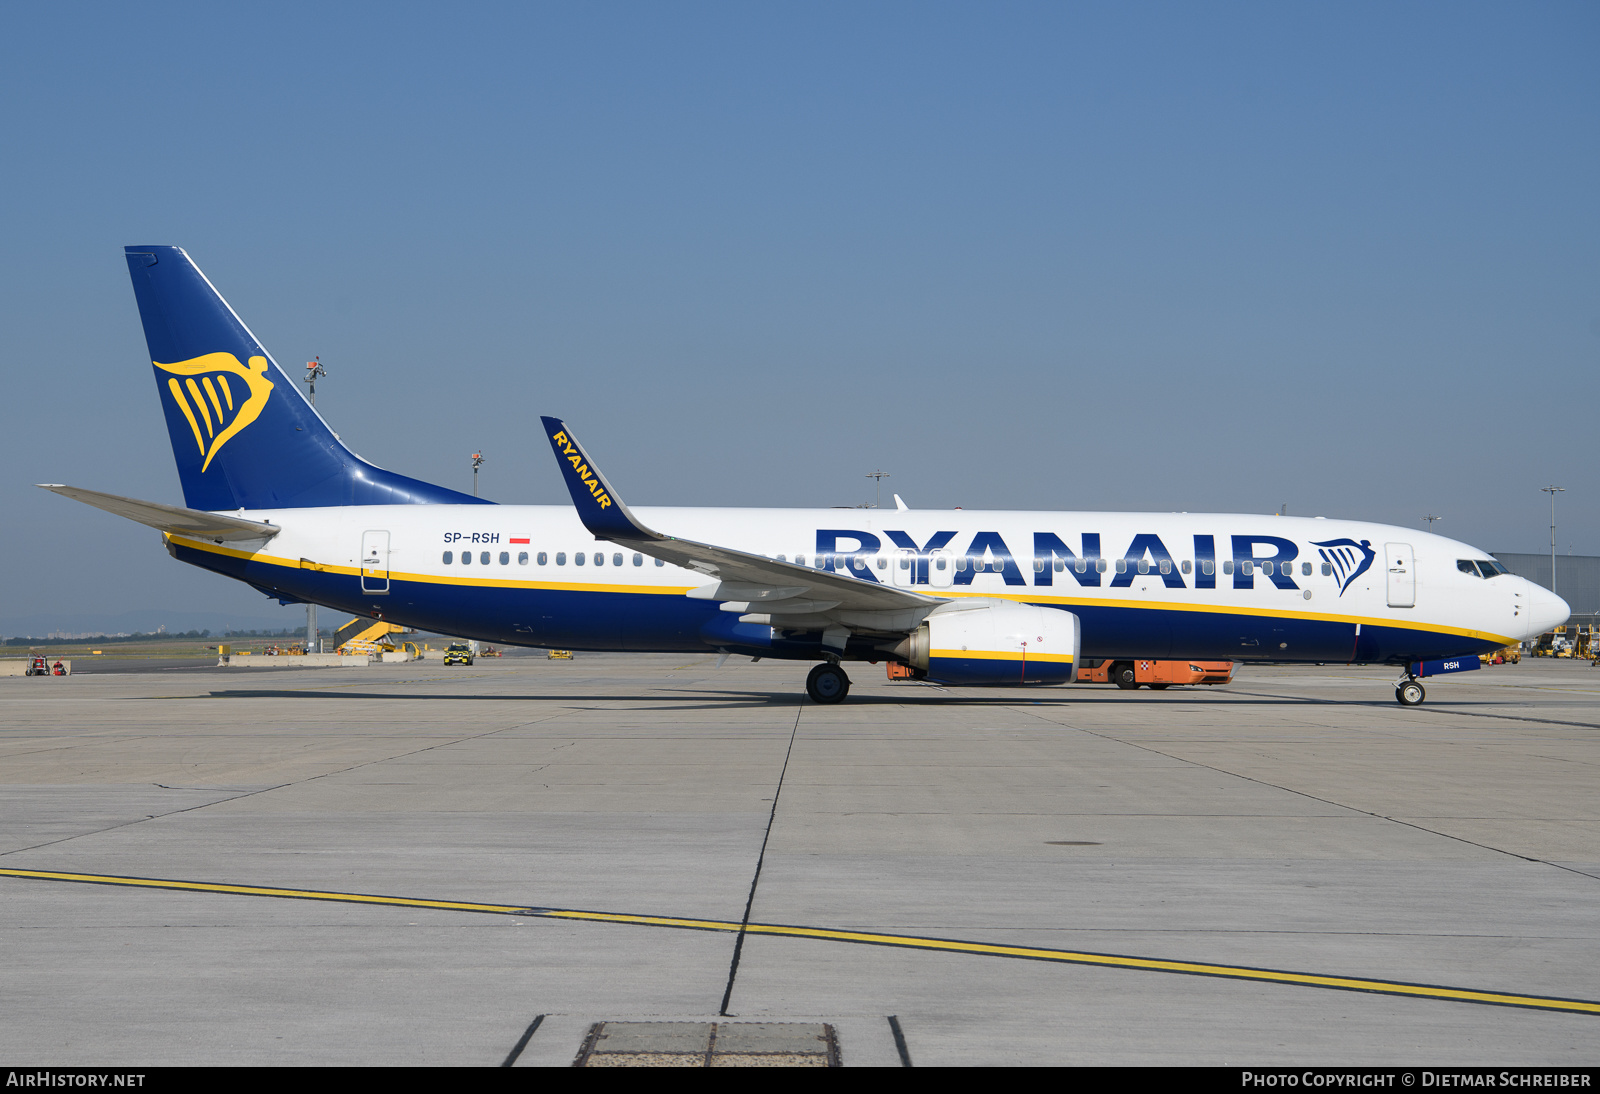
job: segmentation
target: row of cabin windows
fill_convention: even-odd
[[[1280,571],[1285,577],[1293,574],[1294,562],[1243,561],[1238,564],[1240,574],[1251,576],[1258,564],[1264,575],[1271,576]],[[1001,562],[957,556],[954,560],[954,571],[965,572],[970,567],[976,572],[1001,572]],[[843,555],[831,556],[816,556],[816,567],[825,568],[831,559],[839,568],[865,569],[867,564],[862,556]],[[1073,561],[1074,572],[1081,574],[1089,572],[1089,559],[1078,558]],[[1152,573],[1149,559],[1140,559],[1135,564],[1136,572],[1142,575]],[[1156,572],[1164,575],[1172,573],[1174,564],[1166,559],[1156,564]],[[1200,572],[1209,577],[1216,572],[1216,564],[1210,560],[1200,562]],[[1104,557],[1093,560],[1096,573],[1105,573],[1112,567]],[[948,558],[941,556],[931,560],[934,570],[942,572],[946,570]],[[1117,559],[1114,564],[1115,572],[1122,575],[1128,571],[1128,559]],[[477,555],[479,565],[491,565],[492,553],[484,550]],[[577,566],[585,565],[590,556],[576,551],[571,560]],[[1235,562],[1226,559],[1220,567],[1224,575],[1234,574]],[[461,551],[460,564],[469,566],[475,560],[471,551]],[[619,567],[625,565],[623,552],[611,554],[611,565]],[[592,553],[593,566],[605,566],[605,552]],[[499,564],[506,567],[511,561],[511,552],[501,551],[498,555]],[[555,565],[564,567],[568,560],[567,552],[556,552]],[[1193,573],[1193,563],[1185,559],[1178,567],[1185,575]],[[1300,568],[1302,576],[1311,576],[1314,564],[1302,561]],[[1046,559],[1036,558],[1033,562],[1034,572],[1044,572]],[[442,562],[446,565],[454,564],[454,551],[443,551]],[[517,553],[517,564],[529,565],[529,551]],[[538,552],[536,562],[540,566],[548,565],[549,559],[547,552]],[[642,568],[645,556],[634,552],[631,565]],[[1064,560],[1054,559],[1053,568],[1058,574],[1067,568]],[[898,561],[899,570],[909,570],[911,560],[902,556]],[[1332,565],[1324,561],[1320,568],[1323,576],[1332,576]],[[1499,563],[1479,563],[1478,567],[1496,567],[1498,573],[1507,572]],[[879,570],[887,569],[888,560],[879,556],[875,564]],[[1468,562],[1458,562],[1458,568],[1468,573],[1475,573]],[[795,555],[794,564],[806,566],[805,556]],[[657,568],[666,565],[661,559],[654,559]],[[788,561],[780,553],[775,560]]]
[[[491,565],[492,553],[484,550],[478,554],[477,559],[479,565]],[[460,565],[473,565],[474,559],[471,551],[461,551]],[[585,553],[577,552],[572,557],[573,564],[581,566],[585,565],[589,558]],[[594,552],[592,556],[593,566],[604,566],[606,561],[604,552]],[[499,565],[506,566],[511,564],[511,552],[503,551],[498,554]],[[530,562],[529,551],[517,552],[516,563],[525,566]],[[611,565],[619,567],[625,565],[624,555],[618,552],[611,555]],[[567,552],[556,552],[555,565],[566,566],[568,559]],[[535,560],[537,565],[544,566],[549,562],[548,552],[539,552]],[[632,566],[639,567],[644,566],[644,555],[635,552],[632,557]],[[454,564],[454,551],[443,551],[442,562],[446,565]],[[661,559],[655,559],[655,565],[659,567],[666,565]]]

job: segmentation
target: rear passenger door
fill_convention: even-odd
[[[368,530],[363,533],[360,563],[361,581],[362,594],[387,594],[389,590],[389,567],[390,533],[386,530]]]

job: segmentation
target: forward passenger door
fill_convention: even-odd
[[[1415,562],[1410,545],[1401,543],[1386,543],[1385,548],[1387,576],[1387,606],[1398,608],[1410,608],[1415,606]]]

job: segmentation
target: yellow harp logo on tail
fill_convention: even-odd
[[[212,353],[173,364],[153,363],[156,368],[174,374],[167,379],[167,387],[188,423],[204,461],[201,470],[206,471],[211,461],[227,441],[257,419],[275,385],[266,378],[267,362],[263,356],[251,356],[247,368],[231,353]]]

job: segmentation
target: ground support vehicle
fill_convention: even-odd
[[[1233,661],[1207,661],[1134,659],[1130,660],[1086,660],[1079,666],[1078,683],[1112,683],[1128,691],[1145,685],[1154,690],[1163,690],[1173,685],[1207,685],[1224,684],[1231,681]]]
[[[461,664],[469,666],[473,664],[474,656],[466,643],[452,643],[447,647],[443,660],[444,665]]]

